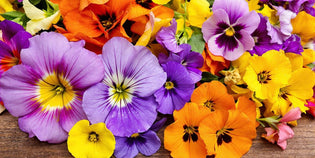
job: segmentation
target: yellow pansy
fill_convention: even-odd
[[[209,8],[210,6],[209,2],[206,0],[190,0],[190,1],[187,5],[188,18],[191,25],[194,26],[201,28],[203,23],[213,14],[211,13]]]
[[[60,17],[61,14],[60,14],[59,10],[50,15],[46,12],[43,11],[39,9],[35,6],[28,1],[30,0],[24,0],[23,3],[23,7],[25,11],[26,16],[31,20],[27,22],[26,27],[26,31],[32,34],[33,35],[37,33],[38,31],[43,30],[47,30],[52,26],[50,25],[55,24],[59,21]],[[47,2],[49,2],[48,0]]]
[[[261,56],[254,56],[250,58],[249,63],[243,78],[247,85],[250,90],[255,92],[255,96],[260,99],[264,99],[271,98],[275,97],[280,88],[288,84],[288,81],[291,76],[291,64],[289,60],[285,55],[283,51],[278,51],[272,50],[265,53]]]
[[[315,17],[312,16],[303,11],[301,12],[299,12],[295,18],[291,20],[292,26],[293,26],[293,30],[292,34],[296,34],[300,36],[301,38],[302,45],[303,45],[309,41],[311,39],[315,37]]]
[[[75,157],[80,157],[84,158],[88,157],[95,158],[108,158],[113,154],[115,147],[115,138],[113,134],[106,127],[104,123],[99,123],[91,125],[89,125],[89,121],[87,120],[81,120],[76,123],[72,128],[69,133],[69,136],[67,142],[69,152]]]
[[[269,7],[268,5],[264,4],[264,6],[262,10],[258,10],[257,12],[262,14],[264,16],[268,17],[270,22],[272,25],[276,25],[279,21],[279,17],[277,15],[277,11]]]
[[[304,49],[304,52],[302,52],[303,62],[303,66],[305,66],[311,63],[315,62],[315,51],[312,49]]]

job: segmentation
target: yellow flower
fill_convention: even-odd
[[[311,39],[315,37],[315,17],[312,16],[303,11],[301,12],[299,12],[295,18],[291,20],[292,26],[293,26],[293,30],[292,34],[296,34],[300,36],[302,41],[301,40],[302,44],[303,45]]]
[[[246,69],[243,79],[247,84],[249,89],[255,92],[255,96],[261,99],[265,99],[275,97],[280,88],[287,84],[289,79],[291,75],[291,64],[289,59],[285,55],[283,51],[278,51],[272,50],[265,53],[261,56],[254,56],[250,58],[248,67]]]
[[[207,0],[191,0],[188,4],[187,6],[188,16],[189,21],[192,26],[195,26],[201,28],[203,23],[212,15],[212,11],[211,13],[209,8],[210,6],[210,5]]]
[[[305,66],[311,63],[315,62],[315,51],[312,49],[304,49],[304,52],[302,52],[303,60],[303,66]]]
[[[69,152],[75,157],[79,157],[84,158],[88,157],[93,158],[104,158],[109,157],[113,154],[115,147],[115,138],[111,132],[106,127],[104,123],[99,123],[91,125],[89,125],[89,121],[87,120],[81,120],[76,123],[72,128],[69,133],[68,142],[67,140],[68,148]]]
[[[56,24],[59,20],[61,15],[59,10],[55,11],[52,15],[48,14],[48,12],[45,12],[37,8],[27,0],[23,0],[23,7],[25,11],[26,16],[31,20],[27,22],[26,27],[26,31],[32,34],[33,35],[37,33],[38,31],[43,30],[48,30],[51,26],[52,24]],[[50,3],[48,4],[55,5],[48,1],[46,1]]]

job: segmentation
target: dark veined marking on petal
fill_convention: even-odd
[[[224,34],[223,34],[219,36],[218,36],[215,41],[216,43],[219,47],[220,48],[225,47],[227,50],[232,51],[238,47],[239,46],[237,41],[234,36],[228,36]]]
[[[184,143],[185,142],[187,142],[190,138],[190,134],[189,133],[185,133],[183,136]]]
[[[215,158],[215,157],[214,153],[213,155],[207,155],[206,158]]]

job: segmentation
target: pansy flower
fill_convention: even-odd
[[[184,106],[186,102],[188,102],[193,91],[195,86],[195,82],[191,79],[188,72],[184,66],[174,61],[169,61],[165,64],[162,64],[162,66],[167,75],[167,79],[163,87],[156,91],[154,95],[159,105],[157,109],[160,112],[164,114],[172,114],[174,110],[179,110]]]
[[[203,141],[200,136],[199,129],[201,121],[208,115],[207,111],[198,107],[198,105],[194,103],[187,103],[182,109],[178,111],[174,111],[173,115],[175,122],[168,126],[166,128],[164,132],[164,145],[165,149],[171,151],[171,156],[174,157],[187,158],[194,157],[198,158],[199,157],[205,157],[207,156],[205,145]]]
[[[103,46],[103,53],[101,57],[103,61],[105,69],[105,76],[102,82],[95,85],[90,88],[84,93],[83,100],[83,107],[88,118],[92,123],[105,122],[108,128],[112,131],[115,136],[128,137],[135,133],[139,133],[147,131],[151,126],[155,120],[157,115],[157,103],[156,103],[153,95],[155,91],[162,87],[166,80],[166,75],[165,73],[159,64],[157,59],[146,47],[140,46],[134,46],[124,38],[118,37],[114,37]]]
[[[291,65],[290,60],[286,57],[284,51],[279,51],[271,50],[260,56],[254,56],[249,59],[249,64],[244,74],[243,79],[248,86],[248,90],[249,89],[255,92],[255,96],[261,99],[265,99],[275,97],[280,88],[287,84],[289,79],[291,76]]]
[[[222,56],[228,60],[235,60],[241,56],[246,50],[252,49],[255,44],[253,37],[251,35],[259,25],[260,19],[258,15],[255,11],[249,12],[248,3],[244,0],[236,0],[232,1],[228,0],[215,0],[213,6],[213,15],[203,23],[202,28],[203,37],[208,45],[209,51],[215,55]]]
[[[74,43],[70,42],[62,35],[54,32],[48,33],[45,32],[40,35],[30,38],[30,47],[22,50],[21,55],[22,64],[13,67],[4,73],[0,80],[0,96],[9,112],[14,116],[19,117],[18,123],[21,130],[28,133],[30,137],[36,136],[41,141],[47,141],[50,143],[59,143],[65,141],[68,135],[67,133],[76,122],[86,118],[82,108],[82,96],[84,91],[89,87],[101,81],[104,75],[104,71],[101,60],[93,53],[83,48],[84,42],[82,41]]]
[[[18,64],[21,63],[20,59],[20,55],[21,49],[29,47],[29,43],[28,39],[32,37],[30,33],[26,32],[22,26],[14,22],[7,20],[5,20],[0,23],[0,29],[2,32],[2,37],[3,41],[0,40],[0,77],[3,72],[8,70],[9,69],[13,66]]]
[[[256,130],[255,125],[251,122],[253,122],[248,116],[238,110],[231,110],[225,111],[219,110],[210,114],[202,121],[201,121],[199,130],[200,132],[200,136],[204,141],[206,145],[207,150],[207,154],[217,157],[240,157],[247,152],[250,148],[252,143],[252,139],[256,138]]]
[[[194,91],[191,97],[191,101],[203,107],[207,108],[207,111],[212,112],[216,111],[217,110],[224,110],[235,109],[235,104],[234,99],[232,95],[228,94],[226,87],[221,82],[217,81],[213,81],[211,82],[207,82],[202,84],[194,90]]]

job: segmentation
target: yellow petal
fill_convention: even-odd
[[[28,1],[30,0],[23,0],[23,6],[26,16],[32,20],[34,19],[35,20],[42,19],[46,17],[45,14],[45,12],[37,8],[32,4]]]
[[[192,26],[195,26],[201,28],[204,21],[206,21],[211,15],[211,13],[209,7],[210,5],[207,0],[191,0],[188,4],[187,6],[188,16],[189,21]]]
[[[170,0],[152,0],[154,3],[163,5],[168,3]]]
[[[7,0],[1,0],[0,3],[0,10],[1,8],[4,9],[5,12],[13,11],[14,10],[12,4]]]
[[[289,59],[291,63],[292,71],[294,71],[303,67],[303,57],[300,55],[293,53],[285,53],[286,55]]]
[[[304,52],[302,52],[303,60],[303,65],[305,66],[315,61],[315,51],[311,49],[304,49]]]
[[[50,16],[46,18],[45,17],[41,19],[33,19],[28,22],[27,23],[26,27],[26,31],[32,34],[33,35],[37,33],[38,31],[43,30],[48,30],[51,26],[53,24],[57,23],[59,20],[61,15],[59,9],[57,12]]]
[[[259,1],[260,0],[247,0],[249,8],[250,11],[255,10],[256,10],[260,9],[260,5],[258,5]]]

